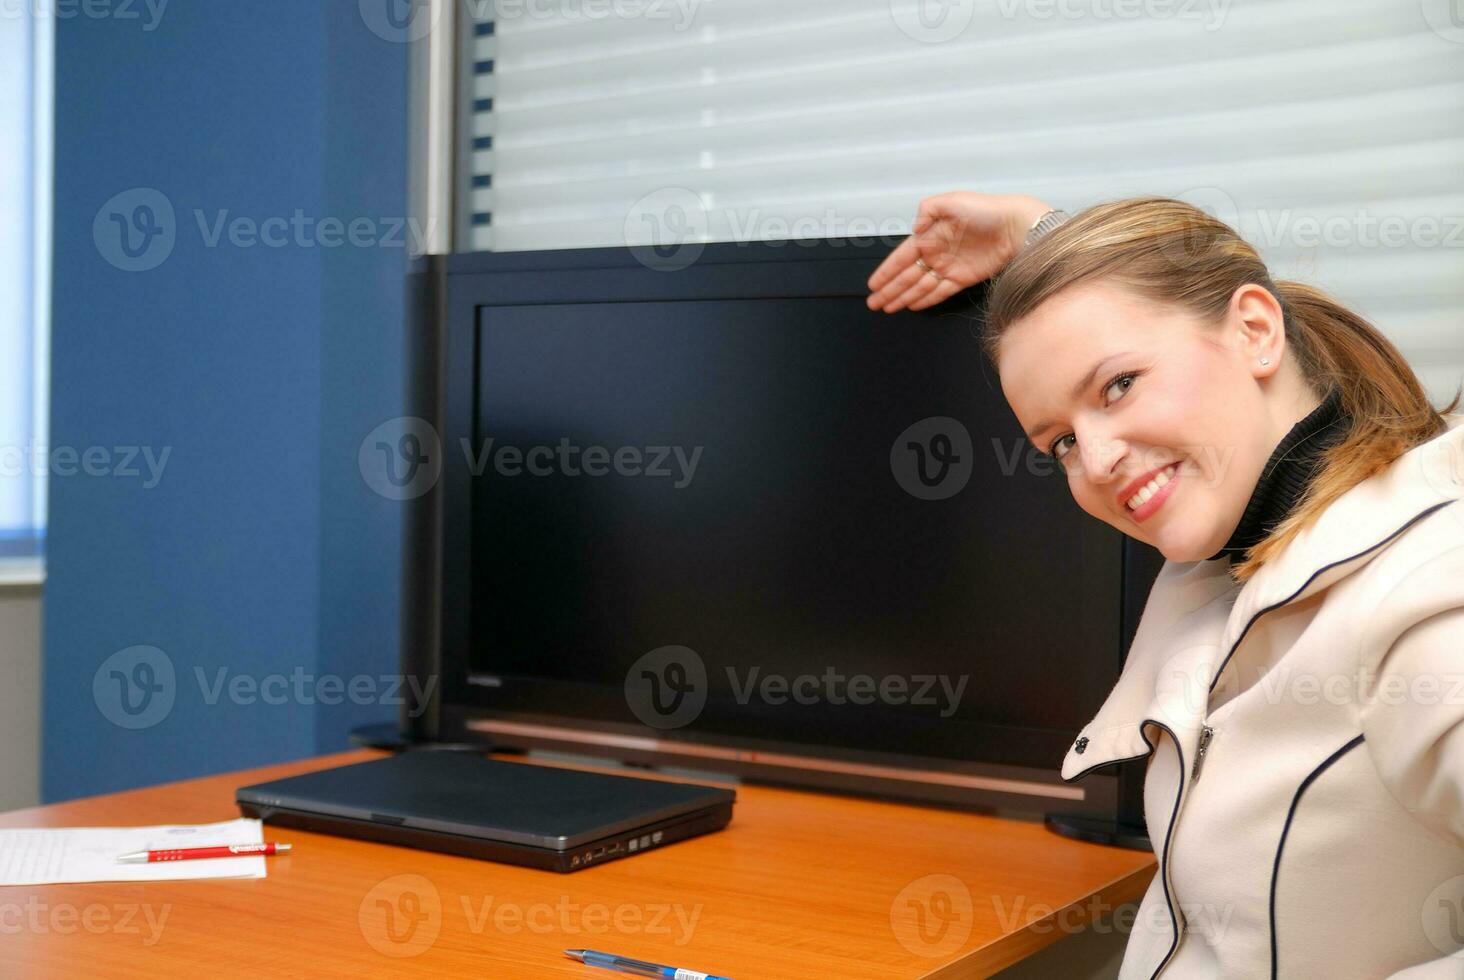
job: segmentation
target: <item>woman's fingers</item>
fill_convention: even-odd
[[[917,214],[912,224],[912,231],[885,259],[869,278],[867,286],[875,294],[881,293],[890,282],[910,267],[922,252],[918,240],[930,230],[936,222],[947,213],[941,196],[924,199],[918,207]],[[882,302],[899,293],[891,288],[888,295],[881,297]],[[871,301],[869,305],[874,307],[880,304]]]
[[[945,194],[922,200],[912,226],[912,233],[891,252],[868,279],[871,294],[867,299],[867,307],[890,313],[906,308],[921,309],[939,302],[958,291],[961,287],[940,274],[935,274],[917,262],[925,253],[928,261],[934,261],[937,254],[947,259],[955,249],[939,235],[942,220],[950,216]]]
[[[938,220],[950,218],[955,216],[950,206],[952,196],[948,194],[939,194],[922,200],[917,207],[917,214],[912,224],[912,231],[918,234],[922,233]]]
[[[867,284],[872,293],[880,294],[891,281],[913,264],[920,251],[915,242],[915,236],[911,235],[899,244],[876,269],[870,276]],[[874,303],[871,296],[871,307],[879,304]]]
[[[909,303],[909,310],[921,310],[941,303],[962,289],[955,281],[947,278],[938,283],[934,288],[921,297]]]
[[[876,294],[870,297],[866,304],[872,309],[882,309],[886,312],[895,312],[893,304],[908,293],[912,287],[917,287],[921,278],[929,280],[934,278],[925,275],[923,270],[913,264],[913,260],[903,268]]]
[[[949,285],[949,280],[937,278],[918,266],[912,265],[908,271],[895,279],[895,284],[905,287],[892,302],[887,303],[884,308],[885,313],[894,313],[919,301],[940,287]]]
[[[914,263],[919,256],[916,251],[910,257],[878,291],[867,299],[867,305],[871,310],[886,307],[909,290],[912,286],[917,285],[920,278],[934,278],[925,275],[924,270]]]

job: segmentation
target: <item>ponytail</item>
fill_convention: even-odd
[[[1322,454],[1316,476],[1289,515],[1230,572],[1235,581],[1245,582],[1263,565],[1278,556],[1297,535],[1350,488],[1380,472],[1413,447],[1434,438],[1448,427],[1443,417],[1458,409],[1462,388],[1444,409],[1435,411],[1417,377],[1395,346],[1373,325],[1320,290],[1300,282],[1283,280],[1275,282],[1277,297],[1285,311],[1287,343],[1296,352],[1303,377],[1323,394],[1337,389],[1342,413],[1351,421],[1345,437]]]

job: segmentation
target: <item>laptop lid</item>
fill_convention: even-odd
[[[461,752],[410,751],[398,755],[239,788],[235,799],[242,802],[564,851],[598,839],[735,801],[734,790],[496,760]]]

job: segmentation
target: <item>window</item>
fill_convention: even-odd
[[[1464,370],[1464,61],[1464,22],[1458,0],[1222,0],[1188,3],[1093,0],[618,0],[614,3],[486,0],[462,5],[456,248],[504,250],[906,234],[920,198],[952,189],[1032,193],[1071,211],[1099,201],[1144,194],[1180,197],[1225,220],[1257,246],[1278,276],[1313,282],[1373,318],[1411,360],[1436,401],[1447,400]]]
[[[0,225],[0,557],[37,557],[43,553],[46,519],[46,451],[48,422],[52,77],[52,18],[43,15],[0,17],[0,214],[7,217]]]

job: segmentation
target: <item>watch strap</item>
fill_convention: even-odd
[[[1024,245],[1029,246],[1048,232],[1066,222],[1071,217],[1068,213],[1059,209],[1051,209],[1036,220],[1025,236]]]

